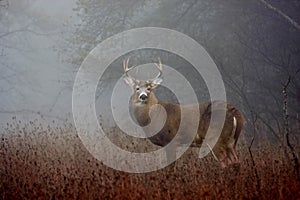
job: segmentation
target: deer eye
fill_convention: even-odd
[[[138,87],[137,86],[136,91],[139,91],[140,88]]]
[[[150,91],[152,89],[149,87],[148,86],[147,91]]]

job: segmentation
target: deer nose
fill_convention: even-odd
[[[140,99],[144,101],[145,100],[147,99],[147,95],[143,94],[141,94],[140,97]]]

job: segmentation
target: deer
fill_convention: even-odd
[[[162,83],[162,63],[160,58],[158,63],[154,63],[159,72],[154,78],[146,80],[140,80],[130,76],[129,72],[137,66],[129,67],[129,58],[123,61],[124,74],[123,79],[126,84],[129,85],[133,92],[131,99],[133,114],[139,126],[146,127],[151,121],[150,111],[152,106],[159,105],[164,108],[167,116],[163,128],[154,135],[149,136],[148,138],[152,144],[163,147],[167,145],[175,136],[178,130],[181,119],[180,106],[184,106],[189,112],[198,109],[200,115],[197,132],[192,141],[191,147],[201,147],[207,132],[211,118],[212,109],[212,105],[223,105],[226,110],[224,125],[220,135],[216,143],[213,148],[209,147],[211,152],[216,160],[220,162],[222,169],[234,163],[239,163],[239,161],[236,149],[237,142],[246,121],[241,111],[229,103],[222,101],[205,102],[205,103],[181,105],[177,103],[161,102],[155,95],[153,91]],[[175,142],[176,145],[184,145],[186,141],[186,138],[191,137],[191,133],[187,132]],[[176,153],[174,149],[170,151],[166,151],[167,159],[174,157]]]

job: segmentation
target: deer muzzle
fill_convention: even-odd
[[[148,97],[146,93],[142,92],[139,96],[140,100],[145,101]]]

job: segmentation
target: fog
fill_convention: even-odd
[[[66,114],[71,112],[71,96],[71,90],[66,90],[64,81],[74,78],[71,65],[63,60],[62,56],[60,56],[54,48],[74,29],[74,24],[78,22],[76,15],[73,10],[76,2],[71,0],[65,1],[23,1],[11,0],[1,8],[1,48],[2,52],[1,57],[1,99],[0,103],[1,122],[5,123],[15,116],[20,120],[25,121],[29,121],[36,118],[40,118],[39,113],[47,118],[62,118],[58,116],[66,117]]]
[[[283,117],[283,101],[282,90],[284,85],[290,76],[291,82],[288,88],[288,103],[292,133],[299,134],[298,126],[299,120],[299,81],[300,45],[299,28],[300,18],[298,1],[292,1],[288,4],[278,0],[268,7],[261,1],[242,2],[233,0],[225,2],[219,0],[209,1],[156,0],[138,1],[129,0],[121,1],[92,1],[79,0],[53,1],[31,0],[24,1],[12,0],[2,0],[0,10],[0,46],[1,50],[0,61],[0,116],[2,126],[15,116],[20,120],[26,122],[36,119],[46,124],[54,120],[58,123],[64,123],[65,118],[72,122],[72,89],[76,74],[82,62],[92,49],[107,38],[123,31],[146,26],[169,28],[186,34],[203,46],[215,62],[223,78],[229,102],[235,105],[244,112],[248,121],[248,130],[255,123],[263,129],[265,134],[272,139],[278,139],[284,128]],[[198,96],[198,101],[208,101],[209,97],[206,86],[201,76],[194,76],[194,71],[187,61],[171,53],[160,51],[143,50],[130,53],[134,64],[142,65],[161,57],[166,65],[173,67],[189,79]],[[122,62],[126,55],[113,62],[110,67],[101,78],[96,96],[97,111],[103,118],[103,113],[110,112],[110,104],[111,90],[122,75]],[[157,94],[160,98],[170,101],[176,101],[171,92],[163,89],[157,90]],[[111,126],[115,125],[109,113],[104,120]]]

